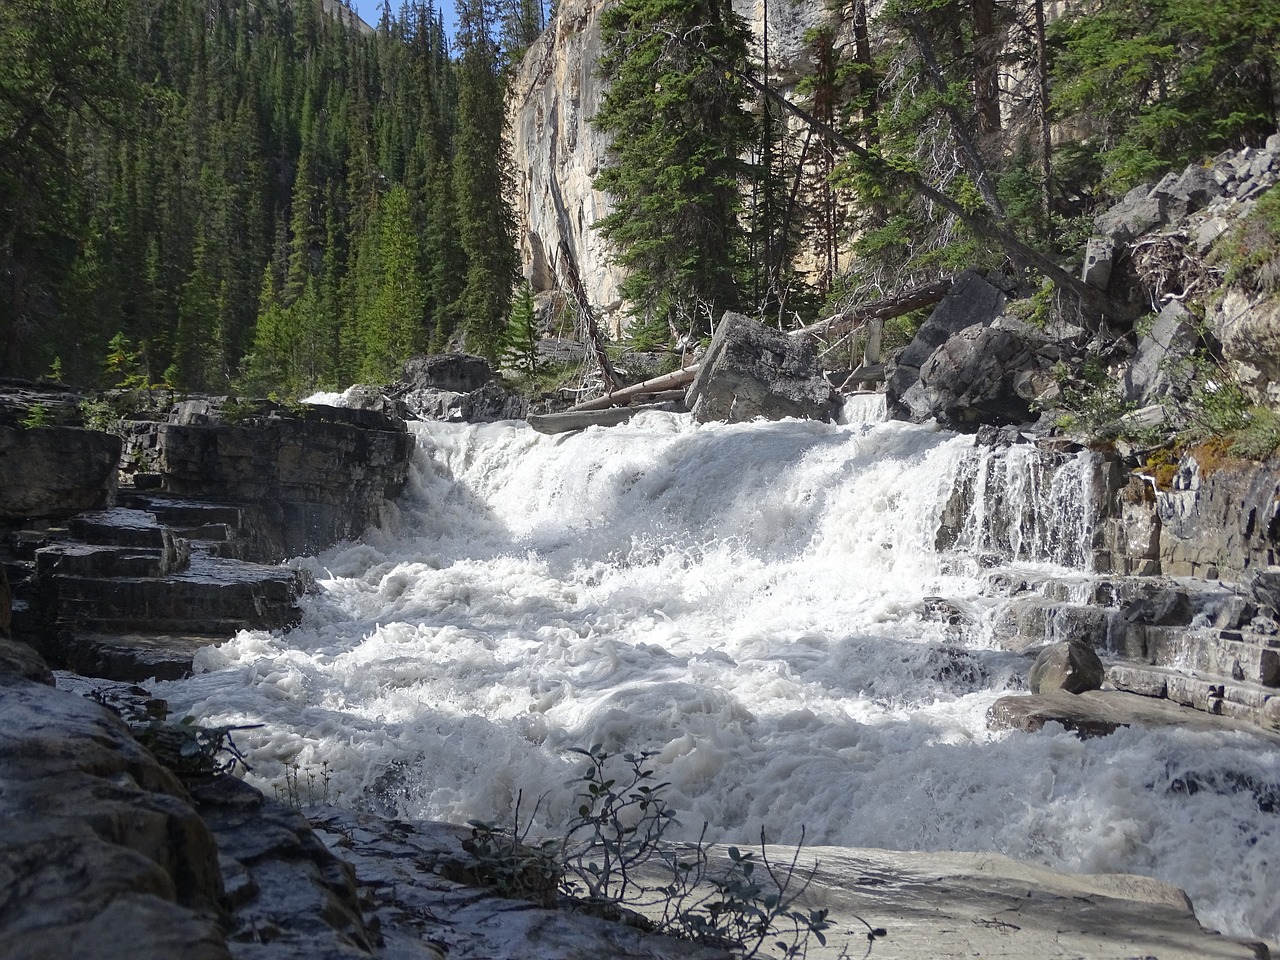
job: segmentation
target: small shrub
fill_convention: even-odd
[[[691,843],[664,843],[666,830],[678,821],[663,794],[668,783],[656,781],[649,752],[614,757],[598,745],[573,751],[587,759],[587,765],[574,782],[576,809],[563,838],[532,843],[529,837],[534,814],[521,828],[519,795],[511,828],[473,820],[471,837],[462,844],[472,858],[456,879],[491,884],[502,894],[552,905],[562,895],[572,904],[614,916],[629,916],[636,922],[673,935],[731,950],[741,956],[803,957],[811,938],[823,944],[830,926],[825,910],[803,911],[795,905],[815,875],[797,867],[804,836],[788,862],[779,864],[770,859],[763,829],[758,852],[729,847],[727,864],[713,861],[711,848],[702,837]],[[634,913],[642,908],[658,919],[646,922]],[[885,931],[869,927],[869,943]]]
[[[319,773],[308,767],[303,774],[298,764],[285,765],[283,785],[276,783],[273,787],[276,798],[296,810],[301,810],[307,807],[330,802],[330,787],[332,778],[328,761],[323,761]]]
[[[47,405],[39,402],[29,407],[26,415],[20,423],[24,429],[33,429],[45,427],[50,424],[50,417]]]
[[[186,716],[176,724],[153,718],[141,726],[134,729],[135,738],[150,750],[160,762],[171,769],[182,779],[195,780],[251,769],[246,759],[233,740],[232,733],[261,728],[262,724],[206,727],[199,725],[193,717]]]

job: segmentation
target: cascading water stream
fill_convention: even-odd
[[[1280,937],[1280,823],[1247,794],[1178,788],[1187,782],[1275,781],[1277,753],[1242,734],[1130,729],[1086,743],[1064,733],[992,735],[984,722],[991,702],[1019,686],[1027,660],[992,647],[986,629],[1004,601],[988,594],[975,554],[1026,564],[1081,563],[1090,536],[1084,506],[1091,471],[1083,458],[1052,471],[1028,448],[976,451],[970,439],[896,423],[695,425],[686,416],[646,413],[621,427],[546,438],[519,424],[416,426],[420,446],[408,492],[366,539],[302,561],[320,582],[300,627],[282,636],[250,631],[201,655],[197,677],[160,686],[159,693],[207,723],[263,723],[240,738],[261,786],[282,783],[286,765],[330,776],[329,791],[340,802],[416,818],[510,820],[516,795],[546,796],[535,827],[551,833],[568,817],[573,747],[601,743],[614,751],[651,750],[686,833],[697,835],[705,819],[710,839],[749,843],[765,825],[772,840],[860,846],[998,851],[1071,871],[1148,873],[1188,889],[1203,922],[1237,934]],[[938,596],[968,614],[967,626],[929,612]]]

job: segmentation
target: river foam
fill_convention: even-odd
[[[1280,816],[1221,784],[1276,781],[1278,754],[1243,734],[1131,729],[1085,743],[1055,728],[1034,735],[989,733],[984,714],[996,698],[1019,687],[1028,663],[991,645],[988,628],[1003,601],[987,594],[969,552],[991,549],[974,517],[955,552],[935,549],[941,513],[961,475],[976,476],[972,440],[902,423],[696,425],[685,416],[644,412],[622,427],[547,438],[520,424],[415,424],[419,448],[408,491],[364,541],[301,560],[319,582],[300,627],[283,635],[249,631],[200,655],[196,678],[158,685],[157,692],[206,723],[265,724],[237,738],[268,793],[293,768],[337,802],[413,818],[510,820],[519,794],[526,814],[541,795],[534,831],[554,832],[569,815],[575,745],[650,752],[686,835],[750,843],[763,826],[774,840],[888,848],[994,850],[1070,871],[1143,873],[1186,888],[1203,923],[1232,933],[1280,939]],[[1072,490],[1045,489],[1040,495],[1071,539]],[[1016,561],[1042,568],[1055,554],[1047,543],[1018,542]],[[930,614],[928,597],[944,597],[968,617],[964,627]]]

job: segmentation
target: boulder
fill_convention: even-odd
[[[469,392],[464,393],[430,388],[414,388],[399,394],[398,399],[408,415],[417,419],[475,423],[524,418],[528,411],[526,400],[507,390],[496,382],[489,382]]]
[[[839,395],[821,374],[814,345],[805,338],[793,338],[740,315],[727,311],[717,328],[710,347],[687,394],[686,404],[698,422],[720,421],[741,422],[759,418],[774,420],[789,417],[834,421],[840,409]]]
[[[1179,389],[1185,390],[1190,378],[1186,368],[1194,354],[1199,337],[1194,316],[1180,301],[1169,301],[1156,317],[1148,330],[1140,335],[1136,351],[1125,373],[1123,387],[1124,399],[1143,407],[1173,398]]]
[[[1150,193],[1160,204],[1162,222],[1169,223],[1185,218],[1190,214],[1203,208],[1212,200],[1222,195],[1223,189],[1214,176],[1212,170],[1199,163],[1189,164],[1180,174],[1168,174]]]
[[[1154,195],[1151,183],[1137,185],[1116,204],[1095,218],[1094,226],[1097,233],[1111,241],[1113,245],[1123,246],[1162,223],[1162,212],[1160,199]]]
[[[55,685],[54,677],[49,667],[35,649],[26,643],[4,639],[0,639],[0,676],[8,675],[15,676],[51,687]]]
[[[998,699],[989,710],[987,716],[988,728],[995,730],[1020,730],[1031,734],[1054,722],[1083,739],[1108,735],[1121,728],[1137,724],[1148,726],[1169,726],[1208,731],[1249,728],[1225,718],[1165,700],[1114,690],[1093,690],[1074,695],[1058,690],[1040,694],[1009,696]]]
[[[68,516],[78,511],[99,508],[109,503],[116,490],[121,441],[113,435],[74,427],[40,427],[28,429],[0,425],[0,523],[36,518]]]
[[[482,387],[493,379],[493,372],[487,360],[482,357],[465,354],[441,354],[437,355],[420,355],[409,358],[404,364],[401,378],[397,385],[405,391],[420,389],[444,391],[455,393],[469,393]]]
[[[920,368],[918,381],[901,398],[913,422],[934,418],[943,426],[954,429],[974,428],[983,424],[1002,425],[1022,423],[1032,419],[1032,401],[1047,387],[1049,380],[1035,346],[1016,331],[989,326],[972,326],[955,335],[933,352]]]
[[[975,271],[966,271],[957,278],[951,289],[920,328],[910,344],[896,355],[886,366],[886,398],[890,417],[897,419],[914,419],[912,405],[904,396],[919,383],[921,369],[934,353],[949,339],[963,330],[975,326],[988,326],[1002,313],[1006,300],[1004,292]],[[920,409],[927,408],[928,404],[922,401]]]
[[[1027,678],[1032,692],[1038,694],[1059,690],[1074,694],[1101,688],[1105,674],[1103,664],[1091,647],[1076,640],[1051,644],[1039,653]]]
[[[1087,242],[1084,262],[1081,277],[1086,284],[1105,291],[1109,284],[1113,266],[1114,248],[1112,243],[1108,238],[1094,237]]]
[[[1280,301],[1230,286],[1209,310],[1207,320],[1215,336],[1221,341],[1224,358],[1229,362],[1246,395],[1254,403],[1280,410]]]

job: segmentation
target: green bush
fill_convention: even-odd
[[[797,866],[804,839],[786,863],[771,861],[763,829],[758,852],[728,847],[726,862],[717,861],[704,833],[696,842],[666,842],[665,832],[678,821],[664,794],[669,783],[657,782],[649,751],[615,757],[598,745],[573,751],[586,759],[586,766],[573,782],[576,809],[562,837],[533,842],[528,838],[541,798],[522,827],[519,796],[511,829],[482,821],[471,821],[471,837],[462,844],[473,860],[461,874],[467,880],[493,885],[502,895],[533,900],[549,907],[563,896],[569,905],[615,916],[628,916],[659,931],[730,950],[741,956],[802,957],[811,939],[824,944],[829,925],[826,910],[800,910],[796,905],[817,869],[806,873]],[[868,926],[870,941],[885,932]],[[644,908],[649,919],[637,917],[635,911]]]

